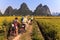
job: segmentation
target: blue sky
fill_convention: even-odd
[[[20,6],[24,1],[26,3],[30,10],[34,11],[36,8],[40,3],[44,5],[47,5],[49,8],[51,12],[60,12],[60,0],[0,0],[0,9],[4,14],[4,12],[8,6],[12,6],[15,10],[16,7],[17,9],[21,7]]]

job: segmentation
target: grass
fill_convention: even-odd
[[[32,36],[32,40],[44,40],[44,39],[38,27],[38,26],[34,20],[33,27]]]
[[[46,34],[47,34],[51,37],[53,38],[53,36],[52,36],[54,33],[54,31],[57,32],[55,36],[55,38],[56,40],[60,40],[60,17],[56,17],[55,15],[55,17],[51,16],[47,17],[48,16],[34,16],[34,18],[38,21],[41,26],[42,24],[42,28],[43,26],[45,30],[44,30]],[[3,29],[4,31],[3,24],[3,23],[7,23],[8,26],[8,22],[9,23],[13,21],[15,17],[18,17],[19,22],[21,17],[22,16],[1,16],[0,19],[0,30],[2,30]],[[33,38],[37,39],[38,40],[43,40],[41,35],[41,33],[39,37],[38,28],[34,22],[33,25],[34,23],[33,27],[34,25],[33,32]],[[4,39],[5,36],[1,34],[0,35],[0,40],[4,40],[5,38]],[[53,33],[53,34],[52,35],[52,33]]]
[[[10,24],[8,23],[10,23],[16,18],[14,17],[18,17],[19,22],[21,17],[19,16],[0,16],[0,30],[4,31],[6,30],[6,32],[4,32],[0,33],[0,40],[5,40],[7,31],[8,31],[9,27]],[[6,27],[3,26],[3,24],[6,24]],[[0,31],[0,32],[1,32],[2,31]]]
[[[0,40],[5,40],[5,36],[4,33],[0,33]]]
[[[43,19],[44,18],[40,19],[35,19],[41,24],[39,25],[43,25],[41,26],[46,30],[44,30],[47,35],[48,33],[48,37],[49,35],[52,39],[53,37],[57,40],[60,40],[60,19],[59,18],[57,19],[53,18],[51,19],[45,19],[47,18]]]

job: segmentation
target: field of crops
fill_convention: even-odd
[[[21,17],[19,16],[2,16],[4,17],[0,17],[0,31],[2,29],[3,23],[6,23],[7,24],[12,22],[15,18],[16,17],[18,17],[19,22]]]
[[[12,22],[10,21],[14,20],[15,17],[19,17],[18,18],[20,21],[20,16],[3,16],[4,17],[0,17],[0,26],[3,21]]]
[[[15,17],[19,17],[18,18],[20,22],[20,18],[22,17],[18,16],[4,16],[0,17],[0,40],[5,40],[6,36],[5,37],[6,33],[1,31],[5,31],[8,27],[9,25],[8,24],[12,22],[13,21]],[[7,25],[7,27],[3,27],[3,24],[6,23]],[[6,30],[6,32],[7,32],[7,31]]]
[[[38,21],[40,25],[44,28],[43,30],[45,31],[45,35],[46,34],[53,39],[54,37],[56,40],[60,40],[60,17],[51,17],[39,16],[34,16],[34,19]],[[4,17],[0,17],[0,30],[4,28],[2,26],[3,24],[4,23],[9,23],[13,21],[14,20],[15,16],[2,16]],[[0,38],[0,40],[2,39],[3,40],[5,35],[4,36],[1,32],[0,35],[1,33]],[[17,16],[16,17],[18,17],[19,21],[21,17],[22,16]]]
[[[43,30],[45,31],[45,35],[46,34],[53,39],[53,38],[57,40],[60,40],[60,17],[55,17],[57,18],[53,17],[55,18],[49,18],[45,19],[47,18],[44,18],[40,19],[42,18],[36,19],[39,23],[44,29]]]

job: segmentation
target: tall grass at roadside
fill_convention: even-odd
[[[44,29],[43,30],[45,31],[45,35],[46,34],[51,38],[56,40],[60,40],[60,19],[36,19],[39,23]]]
[[[44,40],[44,39],[40,31],[36,22],[34,20],[33,24],[33,28],[32,35],[32,40]]]

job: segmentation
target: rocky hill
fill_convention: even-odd
[[[23,3],[22,5],[21,3],[21,7],[18,9],[18,13],[16,14],[23,15],[31,15],[32,13],[31,9],[30,11],[27,5],[25,4],[27,3]]]
[[[7,6],[9,7],[5,10],[4,15],[7,16],[5,15],[9,16],[12,15],[13,9],[11,6]]]
[[[51,14],[50,10],[47,5],[42,6],[42,4],[38,5],[35,11],[33,12],[29,9],[26,3],[22,3],[19,9],[14,9],[10,6],[5,10],[4,15],[10,16],[14,15],[18,16],[22,15],[26,16],[24,15],[30,15],[43,16],[50,16]]]
[[[34,12],[34,15],[43,16],[47,16],[51,15],[51,13],[47,5],[42,6],[42,4],[38,5],[38,6]]]

